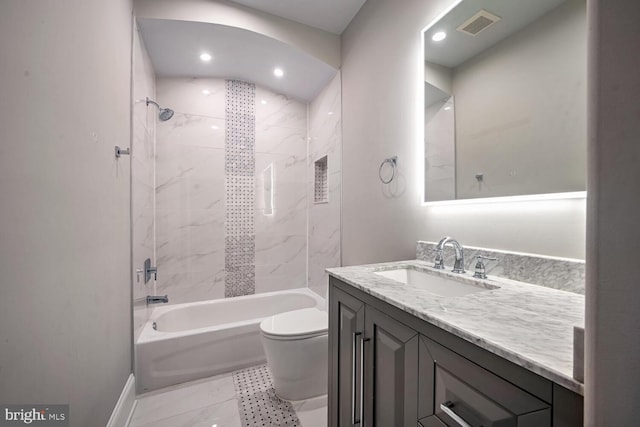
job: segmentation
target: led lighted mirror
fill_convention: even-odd
[[[424,54],[425,132],[424,202],[428,202],[585,191],[586,176],[586,0],[463,0],[423,31]],[[434,42],[433,35],[446,32],[446,38]]]

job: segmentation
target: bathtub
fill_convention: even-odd
[[[308,289],[297,289],[224,299],[156,307],[142,331],[136,343],[136,382],[140,393],[188,381],[228,372],[265,362],[266,358],[261,344],[259,324],[265,318],[278,313],[309,307],[324,308],[324,299]]]

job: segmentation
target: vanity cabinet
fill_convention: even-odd
[[[363,371],[365,380],[364,385],[364,417],[366,425],[379,426],[416,427],[415,416],[417,410],[418,376],[414,367],[418,365],[419,343],[419,335],[415,330],[395,320],[372,307],[368,305],[365,308],[365,328],[364,332],[365,364]]]
[[[331,277],[329,300],[329,427],[358,427],[457,427],[461,426],[484,427],[582,427],[582,397],[550,381],[370,295]]]
[[[329,383],[329,394],[333,402],[331,406],[330,425],[335,426],[353,426],[358,425],[364,408],[361,404],[364,392],[362,374],[363,361],[364,329],[364,316],[365,306],[363,302],[346,293],[337,289],[332,293],[329,311],[329,343],[330,350],[329,359],[329,367],[331,379]]]
[[[415,330],[393,319],[349,294],[338,289],[333,289],[331,296],[329,325],[330,335],[330,348],[329,363],[332,376],[330,383],[330,398],[333,399],[330,426],[360,426],[363,418],[367,420],[366,425],[391,426],[416,426],[418,379],[415,368],[418,364],[419,344],[419,335]]]

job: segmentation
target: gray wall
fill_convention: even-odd
[[[480,205],[422,206],[422,191],[423,113],[422,100],[424,64],[421,48],[421,30],[449,5],[449,1],[403,0],[401,8],[394,0],[368,0],[342,36],[343,120],[343,259],[344,265],[415,258],[415,241],[419,239],[436,241],[444,235],[452,235],[460,240],[463,244],[584,259],[585,235],[585,199],[537,202],[495,203]],[[385,186],[378,180],[378,168],[383,159],[393,155],[399,155],[399,176],[392,185]]]
[[[591,32],[589,58],[590,87],[589,104],[589,183],[586,309],[586,409],[585,426],[629,426],[638,424],[638,403],[640,396],[640,323],[637,316],[640,311],[640,289],[638,282],[637,260],[640,253],[640,170],[638,166],[640,161],[640,56],[636,53],[640,42],[640,3],[636,0],[590,0],[589,7]]]
[[[114,145],[129,146],[130,136],[130,91],[131,1],[68,0],[52,2],[35,0],[5,0],[0,3],[0,169],[0,387],[0,403],[70,403],[72,426],[96,426],[105,425],[131,370],[131,326],[129,158],[114,159]]]

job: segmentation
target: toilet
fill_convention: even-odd
[[[267,363],[272,375],[275,391],[280,398],[287,400],[301,400],[327,393],[328,371],[328,318],[327,313],[316,308],[308,308],[278,314],[263,320],[260,325],[262,342],[266,355]]]

